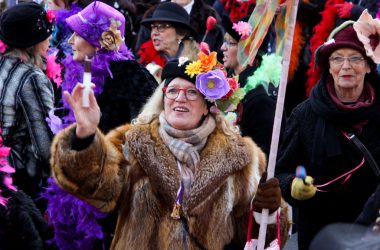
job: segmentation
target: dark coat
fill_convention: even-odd
[[[247,93],[242,102],[243,104],[243,111],[239,125],[243,136],[248,136],[263,150],[267,157],[269,156],[272,134],[276,105],[277,91],[271,83],[270,85],[268,93],[263,86],[259,86]],[[239,74],[239,82],[242,88],[246,85],[248,76],[252,76],[257,67],[248,67]],[[282,125],[284,126],[286,122],[286,117],[283,115]]]
[[[152,94],[158,85],[153,76],[140,64],[134,60],[130,60],[126,61],[111,62],[111,70],[114,78],[107,77],[101,94],[96,98],[101,109],[102,115],[99,127],[102,131],[106,133],[112,129],[132,120],[132,119],[137,117],[143,106]]]
[[[306,249],[314,235],[325,225],[336,222],[354,222],[362,210],[366,201],[376,188],[378,181],[367,162],[352,174],[350,178],[343,184],[340,182],[321,188],[329,192],[317,192],[315,196],[305,201],[297,201],[291,197],[291,184],[294,177],[296,166],[304,165],[308,174],[314,178],[314,184],[324,184],[354,168],[362,161],[363,155],[360,150],[339,131],[337,126],[332,123],[341,149],[341,154],[330,156],[326,154],[317,161],[313,161],[313,144],[315,140],[315,134],[319,132],[316,128],[317,121],[320,117],[312,110],[310,98],[295,108],[288,120],[282,144],[279,150],[276,172],[276,176],[280,181],[283,197],[290,205],[298,208],[299,214],[297,225],[298,229],[298,240],[300,249]],[[380,122],[376,120],[369,120],[358,137],[373,155],[378,164],[380,163]],[[328,102],[329,108],[336,109],[333,103]],[[376,88],[376,97],[379,93],[378,86]],[[380,105],[379,99],[373,105]],[[348,132],[347,128],[338,127]],[[325,90],[324,95],[328,95]]]

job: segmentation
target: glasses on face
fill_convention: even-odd
[[[333,57],[330,57],[329,59],[332,65],[335,66],[342,66],[346,59],[348,61],[351,66],[360,66],[363,64],[364,60],[364,58],[360,56],[354,56],[348,57],[337,56]]]
[[[165,31],[168,28],[173,27],[169,24],[165,23],[161,23],[159,24],[151,24],[151,30],[153,31],[155,28],[159,33],[160,31],[160,33]]]
[[[228,48],[233,47],[231,46],[235,46],[239,43],[235,42],[226,40],[223,40],[223,44]]]
[[[164,93],[165,97],[169,99],[174,100],[179,96],[180,91],[184,91],[185,95],[187,100],[192,101],[194,101],[198,99],[201,95],[195,88],[183,88],[167,87],[163,87],[162,90]]]

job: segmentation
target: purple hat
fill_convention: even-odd
[[[107,50],[118,50],[122,47],[126,47],[124,40],[125,20],[124,15],[112,7],[102,2],[95,1],[81,11],[65,20],[72,30],[92,45],[99,48],[103,48]]]

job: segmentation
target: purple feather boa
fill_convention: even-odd
[[[103,91],[103,87],[106,77],[110,76],[111,78],[113,77],[112,73],[110,69],[110,63],[113,61],[119,61],[130,60],[134,59],[133,54],[128,48],[121,52],[109,51],[101,50],[96,53],[92,60],[92,81],[96,86],[94,90],[95,96],[99,95]],[[62,90],[71,92],[75,86],[78,82],[82,82],[83,78],[84,65],[82,63],[73,61],[72,56],[68,56],[61,62],[64,66],[65,70],[65,74],[64,79],[62,83]],[[66,116],[62,118],[64,126],[67,126],[75,122],[75,118],[73,112],[70,107],[66,99],[63,99],[64,108],[70,111]]]
[[[42,194],[42,198],[46,199],[49,201],[46,213],[49,218],[49,222],[54,228],[54,242],[60,250],[94,249],[95,241],[103,239],[104,235],[101,227],[98,222],[98,220],[103,218],[107,215],[101,212],[94,207],[61,189],[55,182],[53,178],[49,178],[47,190]]]

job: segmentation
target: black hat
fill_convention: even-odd
[[[196,78],[194,75],[192,78],[187,74],[185,73],[186,69],[186,66],[192,62],[193,61],[186,61],[185,63],[181,64],[180,64],[178,59],[173,59],[175,60],[168,61],[165,65],[162,72],[161,79],[165,81],[164,85],[167,86],[173,79],[178,77],[186,80],[195,84]]]
[[[196,33],[190,23],[190,17],[186,10],[184,8],[177,4],[172,2],[166,2],[159,5],[158,6],[153,13],[152,17],[142,20],[141,23],[142,24],[147,27],[150,28],[150,24],[154,22],[169,22],[179,26],[191,32],[193,36],[197,34]]]
[[[225,31],[226,32],[230,35],[237,41],[239,41],[241,37],[237,31],[232,28],[233,26],[233,24],[228,15],[223,15],[222,20],[222,25]],[[247,15],[240,19],[239,21],[243,21],[246,22],[249,20],[249,16]]]
[[[53,22],[50,16],[49,19],[46,12],[39,4],[32,2],[23,2],[8,9],[0,15],[0,39],[8,46],[16,48],[26,48],[37,44],[48,38],[52,34]]]

